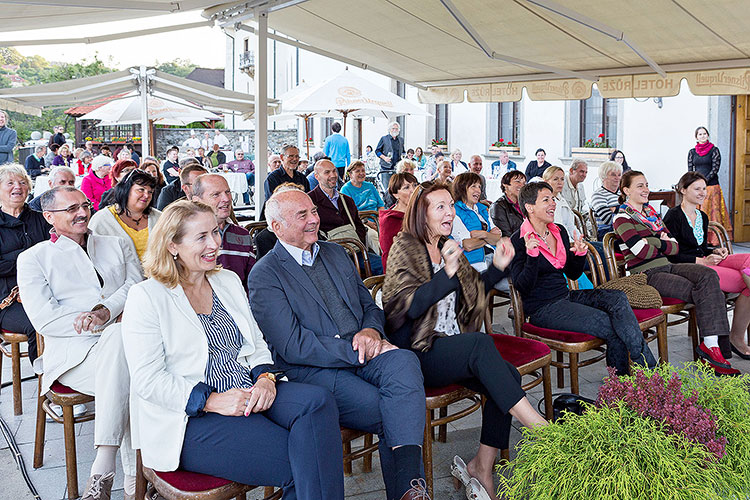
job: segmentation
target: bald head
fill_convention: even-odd
[[[273,194],[267,203],[265,212],[269,225],[269,229],[274,232],[278,239],[284,243],[309,251],[318,238],[318,231],[320,223],[317,208],[307,194],[295,189],[284,190]]]
[[[329,160],[322,159],[315,164],[314,171],[314,175],[322,190],[330,195],[336,189],[338,180],[338,172],[334,164]]]
[[[482,159],[479,155],[474,155],[470,156],[469,169],[473,172],[480,175],[483,167]]]

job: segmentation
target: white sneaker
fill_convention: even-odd
[[[73,406],[73,411],[74,417],[78,417],[82,416],[88,412],[88,407],[84,404],[78,404]],[[50,408],[58,417],[62,418],[62,407],[59,405],[50,403]],[[52,422],[54,421],[51,416],[47,415],[46,420],[48,422]]]

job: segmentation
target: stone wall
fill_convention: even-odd
[[[213,129],[164,128],[157,128],[155,132],[156,140],[156,152],[158,158],[164,158],[167,150],[171,145],[176,145],[182,148],[182,143],[190,137],[191,131],[195,131],[198,138],[202,139],[206,130],[213,137]],[[242,147],[245,152],[249,152],[253,156],[255,146],[254,142],[255,134],[255,130],[239,130],[221,129],[221,133],[225,135],[230,142],[232,151],[238,147]],[[285,144],[297,144],[297,129],[291,129],[287,130],[268,130],[268,146],[271,151],[275,153],[280,151],[281,147]]]

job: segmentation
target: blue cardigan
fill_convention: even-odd
[[[469,231],[478,230],[482,230],[482,222],[476,212],[468,207],[462,200],[455,203],[456,216],[460,218],[463,223]],[[480,262],[484,259],[484,246],[471,251],[463,251],[470,264],[474,264]],[[483,203],[478,203],[477,206],[480,214],[488,228],[490,226],[488,209]]]

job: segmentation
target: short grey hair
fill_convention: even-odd
[[[53,184],[55,180],[58,175],[63,172],[67,172],[75,177],[75,173],[72,168],[62,165],[53,168],[49,173],[49,179]]]
[[[286,222],[282,215],[282,205],[278,198],[282,193],[293,191],[299,191],[304,193],[304,190],[300,187],[291,183],[285,183],[286,185],[279,186],[274,192],[272,196],[267,201],[265,207],[265,213],[269,231],[273,232],[271,225],[274,220],[286,226]]]
[[[55,207],[56,197],[58,193],[65,192],[77,192],[83,194],[80,190],[74,187],[70,186],[58,186],[44,192],[41,196],[40,200],[40,204],[43,211],[47,211],[52,209]]]
[[[399,127],[399,131],[400,129],[400,124],[396,121],[394,121],[389,123],[388,128],[389,131],[395,126]]]
[[[571,163],[570,167],[569,168],[570,171],[574,171],[578,169],[581,166],[587,166],[587,162],[584,159],[580,158],[574,158]]]
[[[113,166],[115,160],[105,155],[97,155],[92,161],[91,169],[96,171],[100,169],[105,166]]]
[[[35,153],[38,153],[46,149],[48,147],[45,145],[37,145],[35,148]]]
[[[598,173],[600,180],[604,181],[609,174],[613,171],[617,171],[618,173],[622,174],[622,165],[621,165],[614,161],[605,161],[599,166]]]
[[[32,187],[32,180],[23,166],[17,163],[8,163],[0,167],[0,183],[1,183],[12,177],[24,180],[31,191]]]
[[[79,159],[84,160],[82,159],[87,158],[89,157],[93,158],[93,156],[91,152],[84,150],[80,153],[79,158]]]
[[[298,150],[299,152],[299,148],[296,146],[292,144],[286,144],[282,147],[281,152],[282,155],[287,155],[288,150],[293,148]]]
[[[218,174],[207,173],[199,176],[193,181],[192,188],[192,195],[201,198],[204,193],[205,187],[203,184],[207,182],[211,178],[219,178],[223,180],[228,186],[228,183],[224,177]]]
[[[240,147],[239,147],[235,149],[235,154],[240,153],[241,153],[245,154],[244,150]]]

